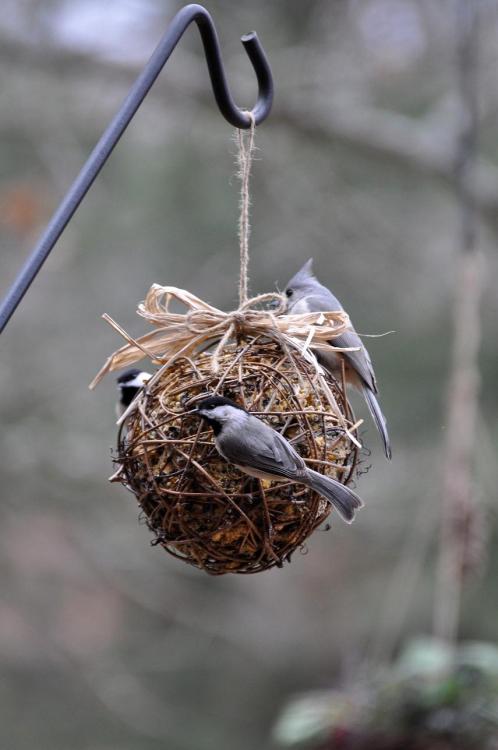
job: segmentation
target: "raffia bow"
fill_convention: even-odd
[[[233,312],[223,312],[186,290],[175,287],[153,284],[144,301],[139,304],[137,313],[154,326],[154,330],[136,339],[131,336],[106,314],[102,317],[128,342],[109,357],[90,385],[92,390],[107,373],[133,364],[146,357],[165,369],[173,364],[179,357],[192,355],[200,350],[215,346],[212,357],[212,370],[217,373],[219,356],[227,343],[242,336],[261,336],[274,340],[284,348],[291,347],[315,366],[318,374],[323,373],[311,349],[330,348],[330,341],[350,327],[348,315],[343,311],[318,312],[295,315],[282,314],[285,307],[285,298],[279,294],[266,294],[251,298]],[[276,310],[254,309],[258,305],[276,300],[280,305]],[[174,312],[169,308],[174,300],[181,303],[188,309],[185,313]],[[337,352],[350,350],[337,347]]]

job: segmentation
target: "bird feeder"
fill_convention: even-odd
[[[273,294],[247,300],[248,185],[250,156],[246,151],[242,180],[245,189],[240,220],[241,256],[240,308],[225,314],[182,290],[154,285],[138,312],[156,327],[154,332],[134,341],[115,322],[111,321],[128,343],[111,357],[95,382],[105,373],[149,356],[159,369],[125,414],[120,427],[116,460],[118,467],[113,477],[134,493],[156,543],[175,556],[210,573],[253,573],[284,564],[329,515],[331,506],[311,489],[288,482],[279,483],[254,480],[226,462],[216,451],[211,433],[192,416],[189,405],[193,399],[212,392],[234,399],[283,434],[312,468],[347,484],[352,478],[358,455],[356,428],[343,383],[322,371],[310,347],[326,346],[349,325],[345,312],[287,316],[263,306]],[[255,127],[265,120],[271,110],[273,87],[271,71],[255,32],[241,38],[258,80],[258,99],[251,112],[237,108],[228,89],[215,27],[209,13],[200,5],[188,5],[177,13],[152,56],[55,213],[46,230],[0,307],[0,332],[4,328],[189,25],[195,21],[200,31],[216,102],[224,118],[241,131],[250,130],[252,143]],[[169,312],[169,302],[175,295],[189,307],[184,316]]]

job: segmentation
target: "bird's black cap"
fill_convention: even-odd
[[[241,405],[230,399],[225,397],[216,395],[212,395],[205,398],[195,404],[197,410],[202,409],[209,409],[214,408],[218,406],[224,405],[228,405],[234,407],[243,411],[245,410]]]

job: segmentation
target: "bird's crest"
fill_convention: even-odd
[[[294,288],[306,285],[309,281],[315,278],[312,265],[313,263],[313,258],[310,258],[299,270],[291,279],[288,283],[286,288]]]

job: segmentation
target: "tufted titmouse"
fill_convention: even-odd
[[[215,435],[215,445],[221,456],[247,474],[258,478],[279,481],[291,481],[303,484],[317,492],[332,504],[346,522],[351,523],[354,518],[355,511],[363,506],[361,499],[347,487],[335,480],[309,469],[302,458],[281,434],[228,398],[217,396],[210,396],[197,403],[195,413],[205,420],[212,428]]]
[[[346,380],[362,392],[383,442],[386,458],[391,459],[391,447],[385,419],[376,396],[378,392],[375,375],[369,353],[352,326],[350,330],[334,338],[332,344],[341,347],[359,347],[358,351],[338,353],[331,350],[329,355],[321,350],[316,352],[317,357],[322,365],[337,377],[341,377],[342,365],[342,356],[344,359]],[[287,314],[293,314],[321,311],[335,311],[344,309],[339,301],[330,291],[318,281],[313,272],[311,258],[304,265],[291,279],[286,286],[285,293],[288,299],[287,306]]]

